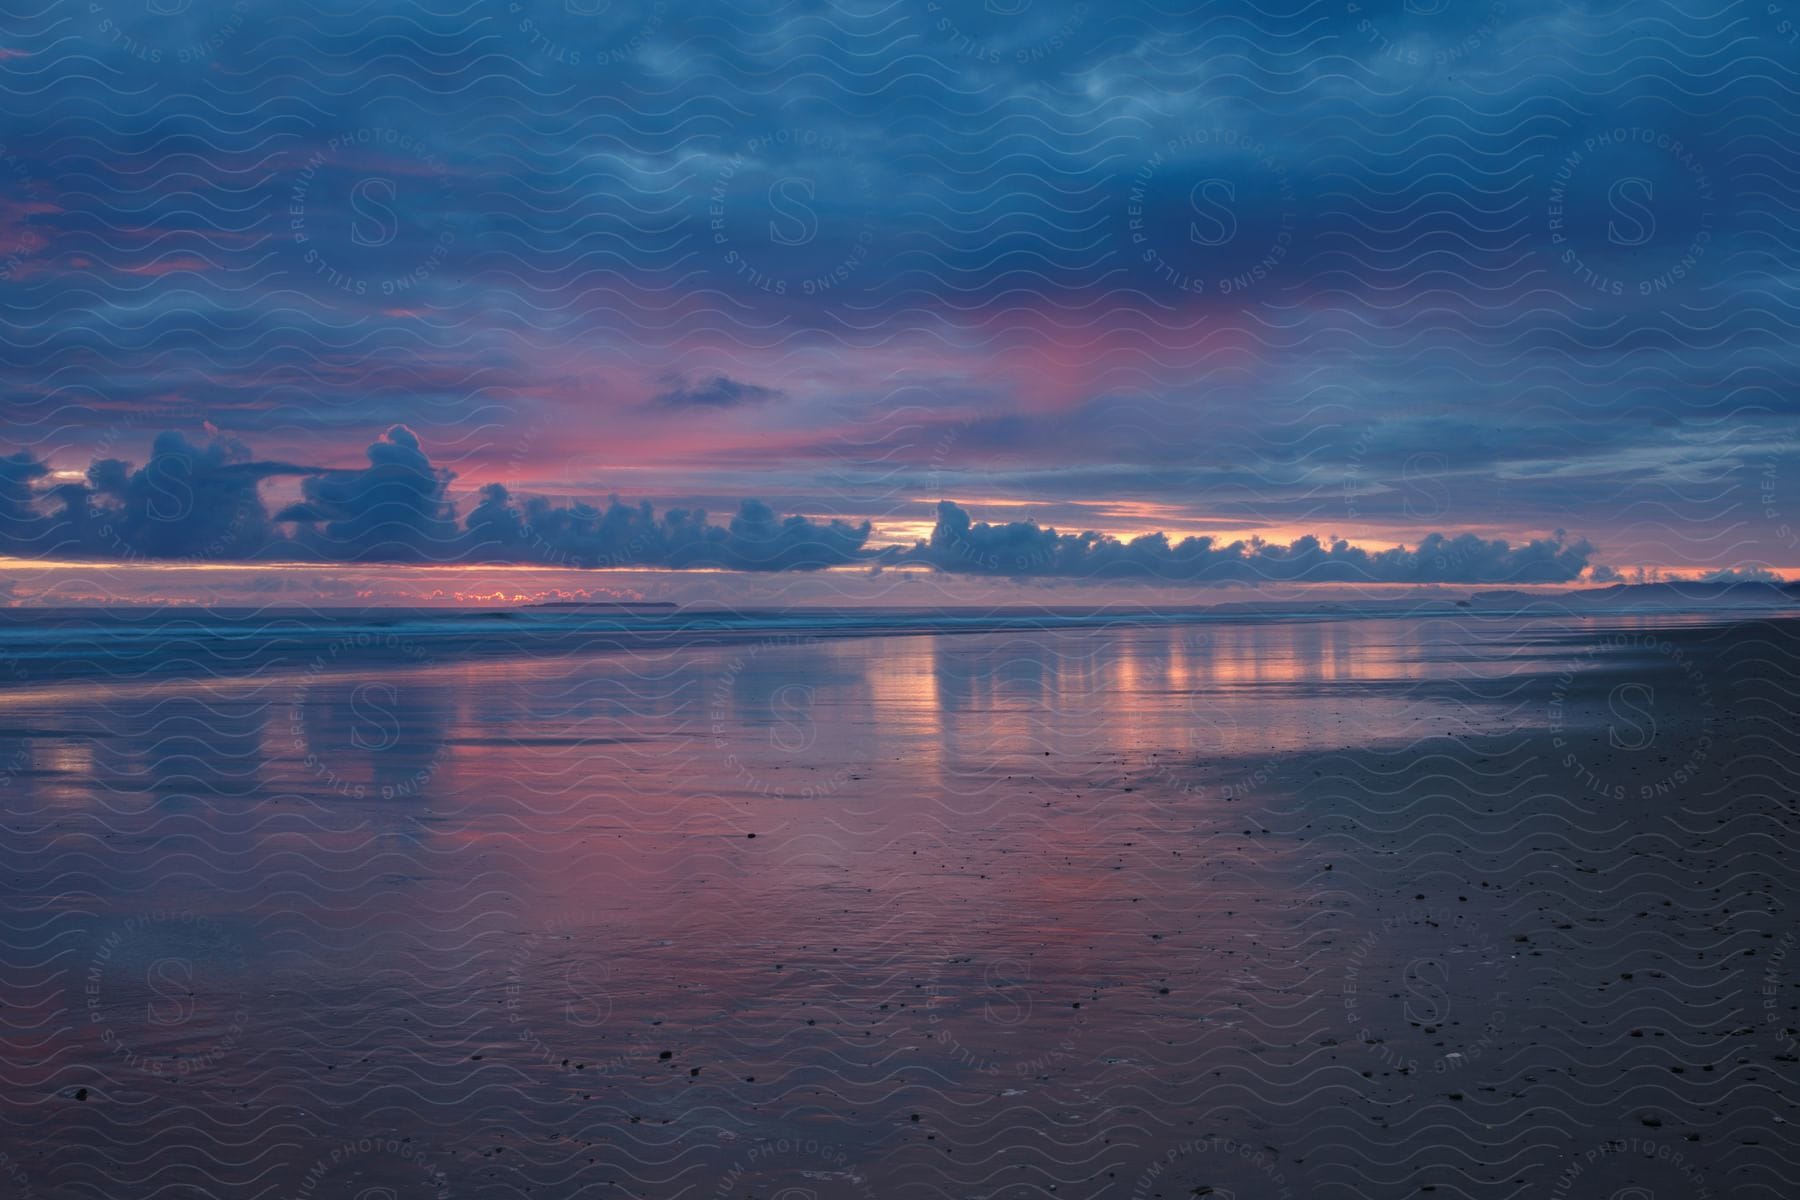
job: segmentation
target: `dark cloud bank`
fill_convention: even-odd
[[[26,452],[0,460],[0,549],[10,556],[115,561],[281,561],[285,562],[527,564],[585,568],[615,566],[783,571],[858,565],[879,568],[915,565],[979,576],[1190,582],[1556,583],[1574,581],[1589,564],[1594,547],[1561,534],[1519,545],[1468,535],[1425,534],[1417,546],[1373,550],[1307,536],[1288,544],[1147,535],[1125,542],[1093,532],[1065,533],[1028,521],[998,525],[976,522],[957,503],[941,501],[931,538],[908,546],[868,547],[871,525],[780,515],[759,500],[745,500],[726,524],[714,523],[704,511],[610,501],[603,505],[514,496],[499,483],[485,486],[464,518],[448,495],[453,473],[435,466],[411,429],[396,425],[367,448],[368,466],[348,471],[257,459],[245,444],[225,437],[200,446],[179,433],[161,433],[141,468],[116,459],[95,460],[81,482],[56,482],[47,466]],[[301,499],[271,514],[261,496],[261,483],[281,475],[301,478]]]

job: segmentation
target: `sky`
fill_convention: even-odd
[[[24,604],[101,597],[785,597],[1018,594],[1020,588],[1173,596],[1252,586],[1570,584],[1663,573],[1800,573],[1794,302],[1800,4],[1397,0],[1168,4],[1001,0],[696,4],[678,0],[398,4],[0,1],[0,593]]]

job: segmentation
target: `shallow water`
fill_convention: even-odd
[[[1759,1020],[1755,985],[1671,966],[1697,937],[1717,956],[1792,934],[1785,912],[1706,936],[1706,911],[1640,936],[1628,861],[1569,923],[1566,881],[1627,836],[1580,774],[1622,782],[1715,728],[1721,698],[1667,687],[1643,701],[1661,733],[1634,751],[1582,706],[1619,693],[1556,684],[1656,656],[1646,645],[1608,645],[1592,622],[1423,618],[822,637],[794,628],[724,643],[478,658],[427,639],[388,645],[376,664],[324,633],[187,674],[16,683],[0,705],[4,813],[7,1171],[26,1195],[388,1196],[922,1196],[1397,1195],[1436,1185],[1481,1195],[1550,1194],[1589,1141],[1658,1128],[1606,1107],[1638,1066],[1628,1024],[1656,1025],[1691,1051],[1689,983],[1707,1025]],[[1597,915],[1622,922],[1604,945],[1543,957],[1556,928]],[[1637,1180],[1637,1162],[1602,1155],[1569,1195]],[[1615,739],[1605,755],[1545,748],[1551,726]],[[1663,982],[1627,1001],[1589,995],[1654,970]],[[1777,1020],[1755,1069],[1781,1071]],[[1682,621],[1626,626],[1660,644]],[[1707,745],[1698,764],[1716,783],[1726,756]],[[1537,1070],[1570,1082],[1535,1092]]]

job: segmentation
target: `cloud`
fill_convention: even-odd
[[[666,388],[652,397],[650,406],[663,409],[729,409],[764,403],[784,397],[785,393],[779,390],[739,381],[722,374],[701,377],[666,376],[662,381]]]
[[[106,561],[151,558],[369,563],[526,564],[577,568],[640,567],[768,572],[805,571],[844,566],[926,566],[952,574],[1200,584],[1338,582],[1512,584],[1572,582],[1589,568],[1593,545],[1562,533],[1520,544],[1472,535],[1425,534],[1416,546],[1373,549],[1307,536],[1288,544],[1149,534],[1125,542],[1098,532],[1064,533],[1031,520],[991,526],[948,499],[939,503],[932,535],[909,546],[869,547],[872,525],[781,514],[759,499],[745,499],[723,525],[698,508],[655,508],[610,496],[604,504],[515,496],[502,484],[487,484],[463,520],[448,492],[455,474],[435,465],[415,432],[396,424],[367,447],[368,467],[346,470],[255,460],[244,444],[223,436],[202,447],[178,433],[160,434],[143,468],[110,458],[94,461],[84,483],[48,484],[49,467],[26,453],[0,460],[0,547],[21,557],[73,554]],[[301,498],[270,518],[258,493],[262,481],[280,475],[301,476]]]
[[[37,482],[49,474],[49,468],[25,451],[0,459],[0,548],[11,554],[30,554],[44,549],[40,542],[48,531],[49,522],[37,511],[34,494]]]
[[[324,472],[303,482],[302,501],[283,510],[275,519],[297,525],[293,540],[320,557],[337,561],[453,561],[460,556],[460,537],[454,506],[445,495],[454,473],[434,467],[415,433],[404,425],[394,425],[366,449],[370,465],[362,470]]]
[[[19,453],[0,465],[0,537],[16,551],[37,555],[66,554],[115,559],[237,560],[257,557],[281,540],[260,498],[260,484],[273,476],[311,474],[314,468],[254,460],[248,447],[234,438],[220,437],[201,447],[178,432],[168,431],[155,437],[148,461],[140,469],[113,457],[93,461],[83,482],[56,483],[43,494],[51,510],[24,489],[50,473],[46,465]]]
[[[1198,583],[1318,582],[1430,583],[1564,583],[1578,578],[1595,548],[1585,540],[1569,541],[1564,533],[1514,547],[1505,540],[1428,533],[1415,548],[1366,549],[1338,539],[1328,543],[1309,535],[1284,545],[1256,540],[1221,543],[1210,537],[1190,537],[1172,545],[1165,533],[1146,534],[1126,542],[1096,532],[1066,533],[1029,521],[995,525],[974,522],[967,511],[951,501],[941,501],[931,537],[884,559],[884,564],[924,563],[947,572],[1028,578],[1044,577]]]
[[[1714,570],[1701,576],[1698,582],[1711,583],[1742,583],[1746,582],[1769,583],[1782,583],[1786,581],[1782,575],[1766,568],[1755,566]]]
[[[468,520],[469,556],[473,561],[538,563],[582,567],[642,565],[680,569],[700,567],[753,571],[813,570],[853,563],[866,557],[863,549],[872,530],[868,521],[855,526],[837,520],[821,523],[802,516],[780,517],[761,501],[745,500],[727,526],[712,525],[704,511],[674,508],[658,517],[648,502],[629,506],[613,496],[604,509],[584,503],[562,505],[538,496],[516,504],[506,487],[488,484]]]
[[[0,175],[0,270],[18,321],[0,375],[18,440],[30,445],[107,444],[121,413],[149,420],[168,396],[239,429],[296,429],[314,439],[354,423],[483,427],[489,404],[513,396],[520,424],[557,423],[586,452],[602,419],[572,423],[575,378],[636,378],[651,409],[604,430],[613,460],[669,444],[695,413],[756,414],[789,385],[810,407],[849,390],[901,391],[923,420],[960,421],[958,390],[1018,402],[1023,433],[983,417],[940,452],[932,432],[913,444],[939,478],[931,495],[995,496],[982,487],[988,445],[1028,459],[1032,500],[1137,492],[1161,504],[1205,490],[1235,528],[1308,518],[1345,492],[1369,521],[1408,519],[1405,460],[1416,453],[1445,455],[1456,524],[1607,530],[1609,552],[1625,563],[1657,560],[1654,526],[1629,515],[1669,504],[1715,531],[1730,522],[1686,501],[1685,479],[1709,477],[1722,429],[1793,433],[1791,336],[1757,304],[1729,303],[1695,333],[1685,303],[1765,286],[1745,265],[1781,260],[1781,222],[1738,199],[1737,120],[1774,121],[1791,101],[1774,12],[1790,2],[1733,7],[1733,21],[1694,22],[1689,6],[1367,0],[1309,7],[1307,20],[1233,20],[1225,37],[1162,6],[1089,0],[864,6],[558,2],[484,6],[478,35],[396,56],[354,6],[156,5],[187,9],[192,42],[140,5],[102,4],[134,36],[73,38],[56,18],[8,29],[8,49],[56,87],[15,94]],[[83,154],[80,186],[68,187],[66,123],[75,104],[104,103],[110,79],[144,92],[145,102],[108,109],[105,153]],[[530,113],[493,113],[493,70],[518,68],[550,93],[580,100],[551,137]],[[131,51],[198,47],[223,65],[258,61],[259,47],[330,69],[169,71]],[[1730,79],[1716,103],[1651,105],[1643,93],[1655,80]],[[810,471],[808,449],[720,435],[716,454],[755,455],[773,468]],[[415,112],[371,108],[344,80],[389,77],[421,103]],[[143,190],[166,175],[169,136],[208,138],[209,153],[183,163],[191,187]],[[1141,391],[1171,412],[1141,437],[1117,412],[1116,392]],[[1032,411],[1089,403],[1097,416],[1032,437]],[[489,137],[463,136],[518,118],[528,152],[492,155]],[[889,454],[846,464],[844,487],[885,487]],[[1758,543],[1733,552],[1783,562],[1771,521],[1730,534]],[[868,444],[876,433],[847,422],[795,421],[819,438]],[[983,120],[940,120],[945,95],[981,95]],[[693,363],[707,370],[688,380],[643,380],[641,363]],[[1636,137],[1586,144],[1647,123],[1686,149]],[[59,68],[62,55],[99,57],[105,69]],[[1795,455],[1757,437],[1741,455]],[[1614,204],[1657,216],[1631,230]],[[800,81],[773,86],[809,46]]]

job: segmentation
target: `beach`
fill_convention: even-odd
[[[663,614],[312,618],[299,615],[18,618],[0,636],[11,679],[0,701],[6,1138],[0,1172],[17,1195],[456,1196],[1164,1196],[1781,1196],[1796,1150],[1795,838],[1800,626],[1774,615],[1461,612],[1411,615],[824,615],[694,622]]]

